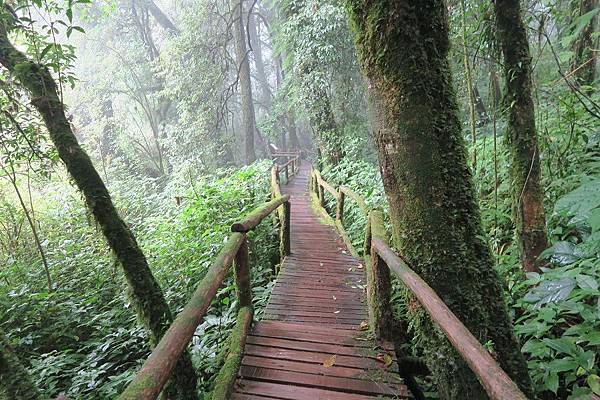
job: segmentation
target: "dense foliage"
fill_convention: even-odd
[[[231,223],[269,198],[269,161],[244,166],[245,119],[242,114],[241,67],[248,62],[256,126],[253,138],[258,158],[268,158],[270,150],[301,148],[333,186],[346,185],[365,198],[369,207],[389,211],[373,138],[373,109],[359,65],[344,2],[336,0],[162,0],[19,0],[0,2],[0,33],[33,62],[47,68],[55,80],[73,132],[93,161],[118,210],[135,235],[174,315],[180,311],[225,241]],[[532,60],[532,88],[548,241],[541,272],[524,273],[515,230],[513,177],[506,134],[512,104],[505,99],[504,63],[495,20],[494,2],[451,0],[446,3],[451,41],[450,66],[486,241],[491,249],[537,396],[544,399],[584,399],[593,392],[600,397],[600,101],[597,75],[599,7],[597,0],[529,0],[520,2]],[[111,399],[121,392],[149,353],[148,333],[137,319],[128,285],[96,222],[58,157],[45,123],[15,73],[4,66],[0,70],[0,330],[46,399],[64,393],[71,399]],[[236,312],[235,284],[229,275],[189,346],[202,395],[209,393]],[[260,317],[272,284],[274,266],[278,261],[278,239],[272,221],[266,221],[249,235],[256,318]],[[396,319],[407,321],[411,339],[401,347],[405,355],[421,357],[424,332],[409,315],[414,306],[396,281],[393,300]],[[347,198],[344,225],[356,249],[362,254],[366,218],[357,205]],[[242,60],[236,58],[235,39],[240,6],[247,50]],[[428,379],[421,382],[428,397],[437,398],[434,384]],[[335,200],[326,193],[328,210],[335,212]],[[484,344],[494,355],[494,342]]]
[[[149,352],[146,334],[136,321],[122,277],[96,227],[90,220],[77,193],[66,183],[42,181],[39,187],[41,199],[36,202],[40,233],[44,238],[54,284],[53,292],[48,291],[39,257],[26,234],[11,238],[3,230],[2,243],[12,248],[14,252],[2,261],[7,267],[1,271],[2,286],[0,296],[2,311],[1,325],[15,349],[23,355],[38,387],[50,398],[64,392],[71,398],[113,398],[120,393]],[[160,187],[155,179],[123,176],[111,188],[123,214],[129,220],[174,311],[180,310],[220,249],[232,223],[268,198],[268,163],[260,163],[246,168],[218,171],[212,176],[194,177],[192,181],[166,188]],[[233,279],[229,277],[214,301],[192,344],[193,361],[201,374],[202,391],[208,390],[211,378],[218,369],[218,353],[223,347],[226,333],[233,325],[236,313]],[[254,297],[259,311],[265,304],[271,287],[272,271],[278,256],[278,247],[273,225],[266,222],[250,236]],[[23,211],[12,209],[12,217],[22,223]],[[181,205],[177,205],[174,196],[181,198]]]

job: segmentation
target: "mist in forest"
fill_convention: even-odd
[[[285,256],[284,186],[298,177],[308,180],[307,195],[314,213],[329,214],[332,228],[370,269],[371,211],[380,212],[390,247],[437,293],[529,398],[584,399],[600,396],[599,340],[600,318],[600,122],[598,0],[397,1],[319,0],[0,0],[0,399],[113,399],[122,394],[232,239],[232,225],[249,215],[266,221],[247,232],[252,296],[250,320],[261,321]],[[389,319],[393,321],[398,360],[417,360],[418,370],[401,375],[416,398],[460,399],[463,394],[486,396],[479,381],[436,327],[398,279],[390,286]],[[226,274],[163,390],[167,398],[208,398],[218,390],[240,306],[239,271]],[[268,202],[278,202],[268,214],[258,212]]]

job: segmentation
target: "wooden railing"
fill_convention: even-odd
[[[276,167],[276,172],[278,176],[281,173],[283,173],[285,177],[286,184],[292,176],[296,174],[299,170],[300,165],[301,161],[301,151],[290,151],[288,152],[279,152],[270,154],[274,160],[274,167]],[[282,164],[280,161],[282,159],[287,159],[287,162]]]
[[[388,245],[386,232],[384,227],[382,210],[370,209],[361,197],[343,185],[336,189],[322,178],[318,170],[312,168],[311,175],[310,188],[327,217],[334,219],[342,237],[353,254],[357,255],[345,231],[343,224],[345,195],[349,197],[357,203],[367,220],[365,235],[365,261],[367,276],[367,295],[370,325],[378,339],[392,340],[392,313],[390,304],[391,290],[390,270],[408,288],[439,327],[476,376],[492,400],[526,400],[526,397],[475,337],[453,313],[429,285],[414,272]],[[335,217],[330,216],[326,208],[325,192],[330,193],[336,201],[336,210]]]
[[[176,318],[137,374],[119,398],[123,400],[156,399],[160,394],[181,354],[186,350],[197,328],[202,321],[211,303],[233,264],[238,302],[237,320],[230,339],[229,352],[225,359],[225,364],[216,379],[215,387],[212,393],[212,400],[224,400],[228,398],[234,383],[253,316],[250,280],[250,267],[248,255],[248,243],[246,233],[258,226],[268,215],[277,209],[280,226],[281,256],[290,255],[290,208],[289,195],[281,195],[279,179],[279,168],[276,163],[271,170],[271,184],[272,200],[257,208],[243,219],[231,226],[232,233],[181,313]],[[300,161],[299,153],[295,153],[288,163],[288,178],[299,169]]]

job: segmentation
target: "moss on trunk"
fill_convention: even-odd
[[[599,40],[594,37],[598,21],[598,14],[595,14],[588,23],[582,30],[573,46],[574,57],[572,61],[571,70],[576,78],[577,82],[582,85],[592,85],[595,79],[597,59],[597,49],[594,49]],[[598,8],[598,0],[578,0],[577,13],[580,17]]]
[[[531,393],[531,382],[503,297],[501,280],[494,269],[491,254],[484,237],[467,157],[447,55],[449,46],[446,6],[444,0],[384,0],[374,1],[346,0],[360,61],[368,83],[374,133],[378,148],[380,167],[389,204],[396,248],[418,274],[431,286],[481,343],[492,341],[495,355],[502,367],[526,393]],[[411,316],[430,368],[436,379],[441,397],[447,399],[480,399],[488,397],[476,378],[454,349],[422,311],[418,307]]]
[[[42,117],[51,139],[74,182],[84,195],[86,203],[100,226],[109,246],[114,252],[122,267],[131,292],[132,301],[140,319],[148,331],[152,346],[156,345],[173,320],[170,310],[161,289],[153,276],[146,259],[130,229],[120,217],[112,202],[110,195],[87,153],[80,146],[65,115],[64,107],[58,95],[56,82],[46,68],[30,60],[13,46],[7,36],[7,28],[11,28],[12,15],[2,9],[0,28],[0,63],[9,70],[30,94],[31,102]],[[179,361],[171,383],[165,390],[169,396],[182,399],[195,399],[196,378],[189,355],[185,353]]]
[[[38,390],[33,383],[27,371],[21,363],[21,362],[14,352],[3,332],[0,329],[0,398],[4,398],[12,400],[41,400],[42,398]]]
[[[510,156],[510,176],[512,196],[513,219],[523,267],[527,271],[539,271],[539,255],[547,246],[547,239],[543,201],[543,189],[541,185],[541,170],[535,123],[534,103],[532,98],[531,59],[526,28],[522,20],[519,0],[497,0],[495,4],[498,37],[504,58],[504,70],[506,91],[504,101],[508,123],[505,136]]]

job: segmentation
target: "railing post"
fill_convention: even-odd
[[[372,239],[371,232],[371,225],[370,216],[371,215],[367,214],[367,218],[365,230],[364,250],[364,254],[367,256],[371,254],[371,237]]]
[[[248,251],[248,245],[247,238],[245,237],[239,249],[236,254],[234,262],[236,289],[238,300],[238,309],[245,306],[252,307],[251,289],[250,282],[250,273]]]
[[[319,195],[320,206],[323,208],[325,208],[325,200],[324,189],[317,177],[318,197]]]
[[[286,184],[288,183],[289,179],[289,167],[288,169],[289,165],[287,163],[285,166],[285,172]]]
[[[282,244],[281,252],[282,258],[286,256],[291,254],[291,204],[289,200],[283,203],[284,217],[281,226],[281,246]]]
[[[345,195],[342,191],[341,188],[338,188],[338,197],[336,203],[336,219],[342,223],[343,221],[344,205]]]
[[[393,317],[390,305],[391,286],[390,273],[389,267],[385,263],[379,256],[375,248],[371,246],[370,253],[370,264],[367,268],[367,296],[369,308],[369,313],[370,325],[377,339],[392,340]],[[371,238],[378,238],[387,243],[385,229],[383,223],[383,213],[379,210],[372,210],[369,216],[370,234]]]

